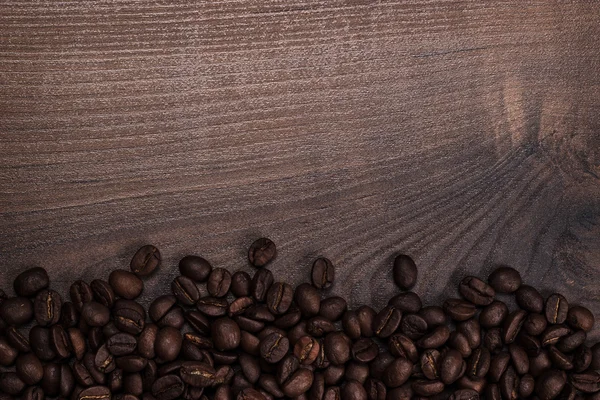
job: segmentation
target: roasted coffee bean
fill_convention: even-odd
[[[195,331],[200,333],[204,335],[210,335],[210,323],[207,317],[201,313],[197,311],[192,310],[188,310],[185,314],[185,319],[188,323]]]
[[[5,333],[8,344],[18,351],[23,353],[31,351],[30,343],[28,338],[15,327],[8,327]],[[6,345],[3,338],[0,338],[0,354],[4,354],[2,349]],[[0,364],[5,365],[1,360]],[[10,350],[7,354],[11,354]]]
[[[239,392],[238,396],[235,398],[238,400],[267,400],[267,398],[259,391],[252,388],[248,387]]]
[[[35,294],[49,286],[49,277],[45,269],[40,267],[34,267],[21,272],[15,279],[13,285],[15,293],[19,296],[30,297],[34,296]]]
[[[509,312],[506,304],[500,301],[494,301],[484,308],[481,312],[479,316],[479,321],[482,326],[487,329],[494,327],[497,327],[502,325]]]
[[[117,303],[115,303],[115,308],[113,311],[114,322],[118,329],[124,332],[135,335],[139,334],[143,331],[145,324],[145,314],[143,308],[140,310],[135,302],[120,303],[122,306],[117,307]]]
[[[485,377],[489,370],[490,366],[491,359],[491,355],[488,349],[484,347],[479,347],[474,350],[469,360],[467,367],[467,373],[470,377],[474,377],[481,378]]]
[[[459,292],[465,299],[476,305],[481,305],[485,306],[491,304],[493,301],[496,293],[492,287],[476,277],[471,276],[467,276],[459,283]]]
[[[208,278],[212,270],[212,266],[208,261],[201,257],[192,255],[189,255],[182,258],[179,263],[179,270],[182,275],[187,277],[197,282],[205,282]]]
[[[342,317],[342,326],[345,333],[352,339],[358,339],[361,335],[361,329],[359,320],[356,312],[352,310],[347,310]]]
[[[444,312],[451,318],[456,321],[463,321],[472,318],[475,314],[477,310],[475,306],[471,303],[467,301],[460,299],[447,299],[443,305]]]
[[[335,276],[335,270],[334,266],[330,260],[326,258],[322,257],[316,259],[313,264],[311,278],[312,276],[312,283],[316,288],[321,289],[328,289],[333,283]]]
[[[211,272],[208,279],[207,285],[207,289],[210,295],[216,297],[224,297],[229,291],[231,284],[231,274],[226,269],[220,268],[214,268]]]
[[[485,397],[486,400],[500,400],[502,399],[500,390],[498,384],[488,384],[486,387],[485,392],[486,396]]]
[[[52,325],[58,323],[61,313],[62,301],[61,297],[56,291],[44,289],[38,293],[34,301],[34,315],[37,323],[42,326]]]
[[[177,329],[172,327],[163,327],[158,330],[154,347],[155,352],[157,357],[166,362],[175,360],[179,354],[182,344],[182,340],[183,340],[181,332]]]
[[[457,351],[453,349],[448,349],[450,350],[446,351],[440,362],[440,375],[441,379],[444,384],[452,384],[460,377],[464,362],[461,354]]]
[[[276,363],[280,361],[286,354],[289,348],[289,341],[287,337],[277,332],[273,332],[260,341],[260,346],[259,350],[262,358],[269,363]]]
[[[371,337],[375,335],[375,332],[373,328],[375,318],[377,314],[372,308],[366,305],[364,305],[359,307],[356,311],[357,318],[359,323],[361,335],[364,337]]]
[[[84,304],[93,300],[93,293],[90,286],[86,282],[79,280],[73,283],[70,287],[70,295],[72,302],[77,310],[77,311],[81,312],[83,305]]]
[[[396,330],[400,324],[401,320],[404,324],[404,320],[402,320],[402,313],[398,310],[391,306],[386,306],[377,314],[373,320],[372,325],[372,329],[377,336],[381,338],[386,338],[393,334]],[[412,321],[408,324],[412,329]],[[424,322],[419,316],[413,315],[417,317]]]
[[[580,329],[586,332],[590,332],[594,324],[594,317],[590,310],[582,306],[577,305],[569,308],[567,316],[567,321],[568,325],[575,329],[579,330]]]
[[[112,355],[117,356],[122,356],[130,354],[134,352],[137,346],[137,339],[133,335],[126,333],[119,333],[112,336],[107,340],[106,344],[107,348]],[[147,326],[151,326],[151,324]]]
[[[570,370],[574,368],[572,357],[568,356],[561,352],[554,346],[550,346],[548,349],[548,353],[554,367],[561,370]]]
[[[347,309],[347,302],[343,298],[338,296],[329,297],[321,301],[319,312],[319,315],[331,321],[336,321],[340,320]]]
[[[325,381],[326,386],[336,385],[340,384],[343,377],[345,373],[345,365],[330,365],[325,369],[323,373]]]
[[[582,372],[586,370],[591,366],[592,369],[597,369],[592,364],[594,357],[592,351],[588,346],[582,345],[573,353],[573,368],[575,372]]]
[[[384,383],[377,379],[368,378],[364,385],[367,395],[367,399],[372,400],[386,400],[387,393],[387,389]]]
[[[547,322],[546,318],[542,314],[534,313],[529,313],[522,327],[529,335],[534,336],[540,335],[547,327]]]
[[[95,356],[94,363],[95,368],[99,371],[103,373],[110,373],[116,368],[116,364],[114,356],[110,352],[106,346],[107,345],[102,345],[98,350]]]
[[[239,327],[235,321],[227,317],[223,317],[214,321],[211,326],[211,335],[216,349],[221,351],[232,350],[238,347],[240,343],[240,339],[241,335]]]
[[[429,328],[445,325],[447,324],[447,317],[443,310],[443,308],[438,306],[428,306],[418,310],[419,315],[425,320]],[[406,293],[411,293],[410,291]]]
[[[266,391],[271,395],[276,398],[283,397],[286,395],[281,390],[278,383],[277,383],[276,379],[273,375],[264,373],[259,377],[258,384],[259,386]],[[315,375],[315,384],[317,380]],[[315,385],[313,382],[313,389]],[[317,394],[317,398],[320,398]],[[311,391],[313,390],[311,387]]]
[[[391,354],[397,357],[403,357],[409,360],[414,363],[416,363],[419,357],[417,349],[414,342],[407,336],[401,333],[396,333],[389,338],[388,342],[388,346],[390,350]]]
[[[11,395],[15,396],[19,394],[25,389],[26,385],[19,377],[16,373],[12,372],[5,372],[0,375],[0,387],[4,393],[4,394]]]
[[[320,294],[318,290],[313,286],[307,283],[303,283],[296,288],[294,295],[294,299],[299,309],[305,317],[309,317],[314,316],[318,314],[320,309]]]
[[[109,308],[113,307],[116,297],[114,291],[107,281],[96,279],[90,283],[90,287],[93,293],[93,296],[96,301]]]
[[[517,338],[517,342],[521,345],[529,356],[536,356],[541,351],[542,347],[541,343],[538,338],[529,335],[522,331]]]
[[[432,380],[439,379],[440,375],[439,367],[441,359],[441,355],[439,351],[434,349],[429,349],[422,353],[420,360],[420,365],[422,373],[429,379]]]
[[[11,297],[4,300],[0,305],[0,319],[7,323],[9,325],[17,327],[26,324],[32,320],[34,315],[32,302],[27,297]]]
[[[419,379],[412,382],[411,387],[415,394],[427,397],[434,396],[443,392],[445,387],[443,382],[436,380],[430,381],[432,380],[425,380]]]
[[[503,351],[491,358],[490,367],[488,373],[488,377],[491,382],[499,382],[501,377],[506,370],[511,360],[510,353]]]
[[[105,386],[93,386],[82,390],[76,397],[77,400],[111,400],[111,393],[109,388]]]
[[[425,349],[434,348],[438,348],[444,345],[448,341],[450,334],[450,330],[447,326],[443,325],[435,328],[429,333],[422,337],[417,343],[421,348]]]
[[[413,292],[409,291],[407,292],[403,292],[398,294],[393,297],[388,301],[388,305],[392,306],[401,311],[402,312],[412,313],[416,313],[420,311],[422,306],[422,302],[419,296]],[[444,317],[445,320],[445,314]]]
[[[456,391],[449,397],[449,400],[478,400],[479,398],[479,394],[477,391],[470,389],[460,389]]]
[[[544,308],[544,300],[540,293],[534,288],[530,286],[526,285],[522,285],[515,293],[515,297],[518,305],[524,310],[535,313],[541,313]]]
[[[519,378],[512,366],[509,366],[501,377],[499,382],[499,386],[503,399],[512,400],[518,400],[519,383],[520,384]]]
[[[33,353],[39,358],[43,361],[49,361],[55,358],[56,354],[54,350],[52,345],[52,341],[49,329],[38,325],[31,327],[29,334],[29,340]]]
[[[313,383],[313,373],[309,370],[305,368],[299,368],[291,374],[281,386],[281,388],[285,395],[289,397],[296,397],[301,395],[309,390]]]
[[[569,353],[573,351],[583,344],[587,337],[586,333],[582,330],[578,330],[568,335],[563,337],[562,337],[556,345],[557,349],[564,353]]]
[[[178,376],[174,375],[167,375],[157,379],[152,386],[152,393],[156,400],[173,400],[179,397],[183,393],[184,389],[184,383]]]
[[[5,338],[0,337],[0,365],[5,366],[11,366],[16,359],[18,355],[18,350],[11,346]]]
[[[345,369],[345,379],[350,379],[355,380],[364,384],[369,376],[369,368],[367,363],[363,363],[354,361],[350,361],[347,365]]]
[[[547,350],[541,350],[539,354],[535,356],[530,357],[529,362],[530,366],[529,367],[529,373],[536,378],[541,375],[545,371],[550,369],[552,365]]]
[[[229,305],[227,314],[231,317],[238,315],[244,314],[249,308],[255,305],[254,301],[251,297],[247,296],[243,296],[236,299],[231,303]]]
[[[65,359],[71,356],[71,344],[67,333],[63,327],[59,325],[54,325],[50,327],[50,336],[54,352],[56,353],[58,357]]]
[[[255,300],[259,302],[263,302],[270,287],[273,283],[274,279],[273,275],[271,271],[267,269],[258,269],[255,274],[251,282],[250,292],[252,296]]]
[[[324,351],[327,358],[333,365],[342,365],[351,359],[351,348],[352,342],[348,336],[341,332],[334,332],[328,334],[325,338],[324,347]]]
[[[159,251],[155,246],[151,245],[145,245],[138,249],[132,259],[130,263],[130,268],[132,272],[139,276],[147,276],[151,274],[160,266],[161,262],[161,255]]]
[[[564,372],[555,370],[548,370],[537,379],[535,387],[535,392],[538,397],[543,400],[547,400],[556,398],[560,393],[565,385],[566,381],[566,377]]]
[[[501,350],[503,346],[502,337],[502,332],[500,328],[492,328],[485,333],[483,341],[483,345],[489,350],[491,354],[497,354]]]
[[[379,349],[376,343],[372,339],[368,338],[362,338],[357,341],[352,345],[351,350],[352,358],[357,361],[367,363],[373,360],[379,353]]]
[[[534,378],[530,374],[526,374],[520,378],[519,388],[518,392],[520,398],[528,398],[533,393],[535,386],[535,382]]]
[[[561,294],[555,293],[550,295],[546,301],[545,308],[545,315],[548,322],[552,324],[560,324],[564,323],[566,319],[569,306],[567,300]]]
[[[171,289],[174,295],[181,304],[188,306],[194,305],[198,301],[200,297],[200,293],[196,285],[193,280],[185,276],[178,276],[173,280],[171,285]]]
[[[516,340],[518,333],[519,333],[527,315],[526,311],[522,310],[516,310],[508,315],[504,323],[503,334],[503,339],[506,344],[510,344]]]
[[[23,392],[22,400],[44,400],[44,393],[42,389],[38,387],[32,386],[31,386],[26,389],[24,393]]]
[[[117,367],[123,370],[124,372],[129,373],[139,372],[143,370],[147,365],[148,361],[146,358],[136,355],[125,355],[127,356],[118,357],[116,360]]]
[[[89,346],[92,351],[97,351],[99,347],[103,344],[104,340],[103,331],[102,333],[102,328],[98,327],[93,327],[88,330],[88,340]]]
[[[88,326],[93,327],[100,327],[105,325],[109,322],[110,316],[110,310],[106,306],[94,301],[84,303],[81,316]]]
[[[252,384],[256,384],[260,376],[261,371],[261,367],[258,359],[247,354],[241,353],[238,360],[242,371],[247,380]]]
[[[342,387],[341,391],[341,395],[343,399],[354,400],[368,400],[367,393],[363,385],[358,382],[350,380],[345,383]]]
[[[514,343],[513,343],[508,346],[509,353],[511,357],[514,367],[516,371],[519,375],[525,375],[529,370],[529,359],[527,354],[524,348]]]
[[[137,275],[125,270],[118,269],[112,271],[109,276],[108,282],[116,295],[126,299],[132,300],[140,296],[143,290],[143,282]]]
[[[448,345],[452,348],[460,352],[463,357],[465,358],[470,356],[472,351],[469,341],[463,332],[453,331],[450,335],[448,341]]]
[[[552,325],[545,330],[541,336],[541,342],[542,346],[547,347],[545,346],[555,345],[562,338],[570,334],[571,330],[567,326],[563,325]]]
[[[409,290],[415,285],[417,278],[417,268],[415,263],[411,257],[407,255],[401,254],[395,258],[393,265],[393,277],[394,281],[399,288],[403,290]]]
[[[491,273],[488,279],[488,282],[495,291],[499,293],[512,293],[518,290],[521,285],[522,280],[519,272],[512,268],[507,266],[500,266]]]
[[[59,322],[65,329],[77,326],[79,319],[79,313],[72,302],[67,301],[62,304]]]
[[[292,286],[286,283],[277,282],[272,284],[267,293],[266,300],[269,309],[272,314],[277,315],[281,315],[286,313],[290,307],[294,296],[294,292]]]
[[[426,321],[423,318],[416,314],[406,314],[402,319],[399,330],[408,337],[413,340],[417,340],[421,338],[427,332],[428,328]]]
[[[19,356],[16,360],[16,372],[19,377],[25,384],[30,385],[34,385],[38,383],[43,377],[44,370],[42,363],[39,358],[32,353],[28,353]]]
[[[253,306],[252,306],[245,310],[244,315],[245,316],[254,320],[264,322],[272,322],[275,320],[275,316],[271,313],[267,305],[263,304],[258,304]]]
[[[594,393],[600,391],[600,374],[596,371],[588,371],[583,373],[573,374],[570,377],[570,381],[574,388],[582,392],[587,393]]]
[[[463,333],[466,337],[469,342],[470,348],[478,348],[481,344],[481,327],[476,317],[471,319],[457,323],[456,327],[457,331]]]
[[[125,374],[123,380],[123,391],[127,393],[132,394],[136,396],[141,396],[143,392],[143,381],[142,377],[140,373],[134,373],[130,374]],[[156,399],[160,398],[158,395]]]
[[[197,309],[204,314],[210,317],[217,317],[226,315],[228,307],[228,303],[226,299],[222,298],[217,298],[208,296],[200,298],[196,304]]]
[[[276,247],[274,242],[267,238],[259,238],[250,245],[248,252],[248,259],[251,265],[258,267],[262,267],[268,264],[275,258],[277,254]]]
[[[70,328],[66,331],[69,338],[69,342],[74,355],[77,360],[81,360],[83,357],[87,349],[86,340],[84,335],[80,329],[76,328]]]
[[[301,364],[308,365],[313,363],[316,359],[319,354],[320,349],[320,345],[318,341],[314,338],[309,336],[303,336],[295,343],[293,352],[295,356],[299,360]],[[377,347],[375,351],[378,351]]]

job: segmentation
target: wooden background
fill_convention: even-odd
[[[216,266],[250,269],[245,260],[246,247],[258,236],[269,236],[278,244],[279,257],[272,267],[278,279],[306,280],[313,257],[326,254],[338,266],[334,293],[352,296],[353,304],[367,303],[379,308],[395,290],[389,273],[394,252],[411,253],[421,269],[416,290],[429,304],[455,292],[456,280],[468,273],[486,277],[495,263],[507,263],[519,269],[528,283],[565,292],[572,303],[583,303],[600,314],[600,36],[600,6],[595,1],[377,1],[363,0],[294,2],[284,1],[86,1],[80,2],[5,0],[0,5],[0,286],[10,290],[12,280],[25,266],[46,266],[61,292],[76,278],[106,278],[110,269],[126,266],[137,247],[150,242],[162,249],[165,266],[147,282],[145,298],[167,291],[179,258],[188,253],[202,254]]]

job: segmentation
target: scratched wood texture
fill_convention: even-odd
[[[379,306],[396,290],[389,278],[392,256],[401,250],[414,256],[421,272],[416,290],[429,304],[454,293],[457,279],[468,273],[486,277],[494,264],[506,263],[519,269],[528,283],[567,294],[572,303],[583,303],[600,314],[600,40],[600,5],[591,1],[386,1],[352,0],[299,2],[279,1],[104,1],[90,2],[5,0],[0,5],[0,286],[9,291],[13,277],[27,266],[40,265],[50,270],[54,287],[65,293],[71,279],[106,278],[110,269],[126,267],[136,247],[149,242],[161,248],[165,265],[147,281],[144,299],[167,291],[179,258],[189,253],[202,254],[216,266],[250,269],[244,257],[247,246],[258,236],[270,236],[278,245],[280,255],[272,267],[277,279],[307,280],[312,259],[326,254],[337,265],[337,281],[332,293],[350,296],[352,303]]]

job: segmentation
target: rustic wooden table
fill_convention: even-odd
[[[528,283],[565,292],[572,303],[583,303],[600,314],[600,46],[600,8],[596,2],[528,1],[380,1],[356,0],[295,3],[284,1],[179,1],[61,2],[13,0],[0,4],[0,286],[8,290],[15,275],[29,265],[45,266],[62,292],[74,278],[106,278],[110,269],[126,267],[136,247],[149,242],[161,248],[165,262],[159,273],[147,280],[146,297],[167,291],[179,258],[188,253],[202,254],[217,266],[248,269],[244,252],[253,239],[266,234],[279,244],[279,257],[273,266],[277,279],[305,280],[313,257],[326,254],[339,267],[334,293],[350,295],[354,304],[367,302],[379,308],[395,289],[389,277],[392,256],[400,250],[415,256],[421,271],[416,291],[429,303],[454,293],[457,278],[469,273],[485,277],[495,263],[507,263],[519,269]]]

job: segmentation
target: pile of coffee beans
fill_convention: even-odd
[[[459,296],[445,300],[442,305],[423,305],[419,295],[411,291],[419,275],[414,261],[407,254],[395,257],[392,276],[400,290],[381,311],[365,305],[349,310],[345,298],[325,295],[334,282],[335,268],[331,261],[323,257],[314,261],[309,282],[296,287],[279,280],[265,267],[277,256],[276,245],[263,237],[249,246],[248,261],[256,270],[253,276],[243,271],[231,272],[213,266],[201,256],[185,256],[179,263],[180,275],[171,282],[170,293],[157,297],[146,307],[136,301],[145,287],[142,280],[161,266],[161,253],[151,244],[138,250],[131,261],[130,270],[113,270],[106,280],[74,281],[66,298],[50,288],[50,279],[44,268],[32,268],[20,274],[14,281],[14,297],[0,291],[0,399],[147,400],[231,400],[303,399],[316,400],[477,399],[600,399],[600,345],[585,342],[594,324],[594,316],[587,308],[569,303],[563,295],[556,293],[544,298],[534,287],[523,284],[519,272],[509,267],[499,267],[485,280],[472,276],[464,277],[458,288]],[[512,309],[506,303],[519,305]]]

